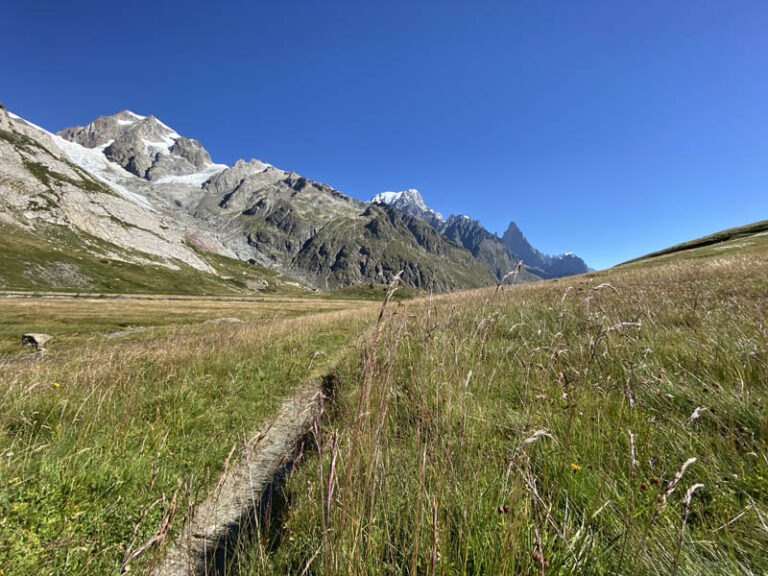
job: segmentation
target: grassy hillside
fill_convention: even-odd
[[[289,482],[290,513],[274,524],[271,540],[245,543],[231,574],[768,574],[768,419],[765,412],[768,399],[768,251],[750,251],[748,246],[707,259],[670,254],[665,262],[496,291],[483,290],[391,307],[358,365],[340,375],[342,393],[317,438],[319,452]]]
[[[267,286],[257,291],[264,294],[298,295],[305,294],[307,290],[293,283],[291,279],[266,268],[208,253],[198,254],[218,271],[218,276],[202,272],[179,262],[175,262],[176,270],[163,265],[151,256],[142,254],[143,263],[136,263],[137,255],[83,233],[77,233],[66,227],[53,225],[40,226],[40,230],[34,233],[0,222],[0,235],[4,239],[0,245],[0,291],[61,291],[77,293],[121,293],[219,295],[253,294],[258,292],[251,287]]]
[[[629,261],[619,266],[630,266],[635,264],[646,265],[650,263],[661,263],[673,261],[683,258],[707,258],[737,254],[746,255],[764,255],[768,249],[768,219],[751,224],[724,230],[698,239],[687,242]]]

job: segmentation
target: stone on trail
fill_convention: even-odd
[[[23,345],[27,345],[31,346],[40,351],[44,351],[44,345],[54,337],[46,334],[38,333],[28,333],[22,335],[21,341]]]

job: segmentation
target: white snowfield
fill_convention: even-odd
[[[223,164],[211,164],[211,165],[200,171],[191,174],[166,176],[153,181],[154,184],[159,184],[176,183],[192,185],[200,188],[208,179],[228,168],[228,166]]]
[[[107,160],[100,149],[106,148],[107,144],[93,149],[89,149],[54,134],[48,133],[60,150],[74,163],[88,172],[100,181],[128,200],[154,212],[159,213],[145,196],[131,191],[121,184],[133,179],[140,180],[136,176],[125,170],[117,164]]]
[[[371,201],[373,203],[390,205],[394,203],[401,198],[404,192],[399,192],[385,191],[374,196]]]
[[[75,164],[108,186],[121,196],[141,206],[154,212],[159,213],[149,201],[143,195],[130,191],[120,183],[138,178],[120,166],[107,160],[102,151],[110,145],[112,141],[93,149],[89,149],[58,136],[33,123],[14,114],[9,111],[8,115],[15,120],[19,120],[49,136],[55,145]],[[136,115],[138,119],[144,118]]]

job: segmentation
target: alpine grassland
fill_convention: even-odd
[[[183,299],[0,298],[0,573],[8,575],[70,574],[99,575],[142,571],[178,532],[189,512],[216,484],[228,462],[249,435],[276,413],[283,399],[309,375],[328,372],[370,322],[369,303],[269,298],[249,301]],[[44,332],[53,336],[44,354],[19,344],[23,332]]]
[[[658,264],[634,265],[562,280],[451,294],[384,306],[378,323],[358,349],[358,360],[339,369],[337,394],[311,432],[301,465],[286,484],[287,512],[271,526],[270,535],[246,542],[230,567],[230,574],[768,574],[768,254],[764,236],[750,240],[751,251],[722,249],[705,258],[687,251]]]
[[[273,422],[282,405],[309,377],[323,377],[322,409],[292,455],[290,473],[270,485],[269,515],[254,514],[213,573],[230,575],[467,574],[744,574],[768,574],[768,234],[760,226],[746,233],[729,231],[720,240],[691,245],[606,271],[538,283],[509,285],[440,295],[371,286],[300,298],[100,297],[25,297],[0,299],[0,569],[13,575],[152,573],[200,505],[217,492],[258,431]],[[44,353],[21,345],[25,331],[52,335]]]

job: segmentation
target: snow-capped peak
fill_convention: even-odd
[[[393,204],[403,196],[403,192],[398,192],[386,191],[376,195],[372,198],[371,203],[378,204],[384,204],[389,205]]]
[[[442,222],[444,220],[442,214],[433,210],[427,206],[418,190],[414,188],[398,192],[387,191],[378,194],[371,199],[371,203],[388,205],[404,213],[424,219],[435,219]]]

